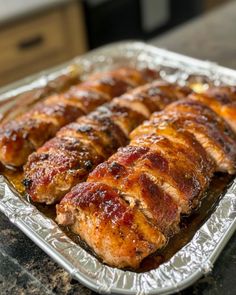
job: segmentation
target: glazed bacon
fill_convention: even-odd
[[[92,75],[84,82],[72,87],[64,93],[53,95],[36,104],[30,111],[7,123],[3,124],[0,128],[0,160],[4,165],[15,166],[20,166],[24,164],[30,154],[45,143],[49,139],[54,136],[61,127],[75,120],[79,117],[90,112],[99,106],[124,93],[128,90],[148,82],[156,77],[157,73],[148,69],[139,71],[135,69],[126,67],[128,68],[121,68],[108,72],[96,74]]]
[[[78,184],[65,196],[57,207],[57,220],[59,224],[68,226],[85,241],[102,260],[109,265],[121,268],[125,267],[136,268],[144,258],[164,246],[169,237],[178,231],[181,214],[190,214],[199,203],[205,192],[215,171],[223,171],[232,174],[236,173],[236,143],[235,136],[225,121],[209,108],[201,103],[189,99],[175,102],[167,106],[164,111],[153,114],[150,120],[137,127],[130,135],[131,141],[129,145],[120,149],[105,162],[100,164],[90,173],[86,182]],[[149,228],[151,228],[164,236],[164,239],[159,239],[154,243],[147,239]],[[129,210],[141,213],[140,217],[129,220],[129,226],[124,222],[125,214]],[[105,197],[107,194],[116,196],[116,201]],[[145,228],[146,232],[136,235],[139,228]],[[119,211],[119,204],[124,204],[126,211]],[[146,252],[142,248],[144,238],[147,243]],[[118,215],[116,211],[123,212]]]
[[[129,204],[123,200],[119,191],[101,183],[86,183],[76,186],[63,200],[57,209],[58,213],[58,221],[64,224],[68,224],[72,226],[72,230],[83,238],[101,258],[109,264],[115,266],[119,265],[122,268],[132,266],[137,267],[144,257],[155,251],[158,247],[162,246],[166,243],[166,239],[162,233],[152,224],[149,221],[142,212],[135,207],[129,206]]]
[[[220,86],[218,87],[210,87],[208,90],[201,94],[196,94],[196,93],[189,96],[191,99],[202,102],[204,104],[205,104],[215,111],[216,113],[226,120],[226,121],[234,131],[236,134],[236,87],[232,86]]]
[[[186,100],[174,103],[166,107],[165,112],[156,113],[153,117],[153,123],[158,126],[163,125],[168,125],[175,126],[175,128],[185,130],[194,135],[197,140],[203,147],[214,161],[216,165],[216,170],[222,172],[226,172],[230,174],[235,174],[236,170],[235,162],[236,152],[236,146],[235,135],[225,121],[208,107],[198,102]],[[135,132],[139,132],[138,128]],[[136,135],[134,133],[131,137]]]
[[[49,204],[57,202],[76,184],[85,180],[89,172],[97,165],[106,159],[120,147],[127,144],[129,133],[151,115],[152,112],[161,110],[168,104],[176,100],[187,96],[190,92],[189,88],[182,87],[162,81],[155,81],[153,83],[141,86],[118,98],[113,99],[112,102],[106,104],[100,107],[95,111],[62,128],[55,137],[46,143],[34,153],[30,156],[28,161],[24,168],[25,176],[24,182],[26,190],[33,201]]]

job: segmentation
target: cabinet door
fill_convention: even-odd
[[[0,85],[10,82],[27,75],[46,68],[60,63],[86,51],[86,45],[82,11],[79,11],[77,6],[69,4],[65,6],[61,6],[49,12],[46,12],[4,27],[0,28],[0,66]]]

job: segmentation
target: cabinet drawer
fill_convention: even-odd
[[[0,71],[2,73],[30,63],[36,63],[43,56],[47,56],[62,50],[66,43],[66,32],[64,32],[63,23],[63,19],[61,11],[52,11],[52,12],[32,18],[11,27],[3,28],[0,31],[0,66],[1,64]]]

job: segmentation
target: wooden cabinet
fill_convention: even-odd
[[[38,71],[60,63],[85,52],[87,48],[83,12],[80,1],[76,2],[69,2],[56,8],[51,9],[13,23],[0,27],[0,86]]]

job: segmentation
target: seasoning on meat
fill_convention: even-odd
[[[26,189],[33,201],[51,204],[58,201],[76,184],[85,180],[89,172],[97,165],[106,159],[120,147],[127,144],[129,133],[151,115],[152,111],[158,111],[162,109],[168,104],[176,100],[187,96],[191,91],[187,88],[161,81],[155,81],[153,83],[141,86],[118,98],[113,99],[112,102],[106,104],[100,107],[95,111],[62,128],[55,137],[46,143],[34,153],[30,156],[28,161],[24,168],[25,174],[25,181],[31,184],[26,186]]]
[[[29,155],[34,151],[45,143],[48,139],[52,138],[61,127],[75,120],[79,117],[90,112],[100,105],[111,100],[111,99],[124,93],[128,90],[143,84],[156,77],[157,72],[147,69],[138,71],[132,68],[120,68],[109,72],[101,73],[90,76],[87,81],[72,87],[64,93],[53,95],[36,104],[31,110],[13,120],[6,123],[0,126],[0,160],[4,165],[13,166],[21,166],[26,162]]]
[[[162,248],[170,236],[178,232],[181,214],[190,214],[195,207],[199,204],[215,171],[227,172],[233,175],[236,171],[236,145],[235,136],[225,121],[209,108],[201,103],[190,99],[174,102],[166,107],[163,111],[153,114],[150,120],[135,129],[131,134],[131,142],[126,148],[121,148],[106,161],[97,166],[88,176],[87,182],[78,184],[65,196],[57,207],[57,220],[59,224],[66,225],[83,239],[102,260],[109,265],[121,268],[126,267],[137,268],[145,257]],[[132,212],[132,218],[128,218],[128,226],[124,221],[126,217],[126,212]],[[110,193],[116,196],[116,202],[106,197]],[[157,238],[157,231],[165,238]],[[122,203],[125,207],[124,211],[119,210]],[[146,252],[142,247],[145,240],[146,246]],[[154,234],[149,233],[150,227],[154,230]],[[143,232],[136,233],[142,227]],[[150,241],[154,237],[155,244]]]

